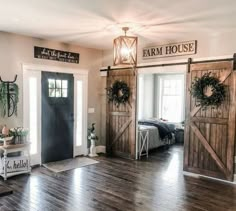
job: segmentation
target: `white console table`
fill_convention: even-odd
[[[13,176],[26,173],[30,173],[31,172],[30,161],[30,143],[21,144],[7,145],[5,144],[5,140],[3,146],[0,146],[0,150],[4,151],[3,152],[3,159],[1,160],[3,168],[3,173],[1,168],[0,175],[5,179],[3,180],[7,180],[7,178]],[[21,156],[15,157],[15,159],[16,159],[20,160],[21,158],[24,159],[26,158],[28,163],[27,168],[26,168],[23,170],[15,171],[11,172],[7,172],[7,163],[8,159],[14,160],[14,159],[14,157],[9,158],[6,156],[10,153],[14,153],[15,152],[21,152]]]

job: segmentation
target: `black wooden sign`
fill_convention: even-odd
[[[53,60],[63,62],[74,63],[78,64],[79,62],[79,58],[80,54],[78,53],[69,52],[65,51],[58,50],[47,48],[42,47],[34,46],[34,58],[42,59]]]

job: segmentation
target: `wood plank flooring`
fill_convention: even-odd
[[[12,189],[11,189],[4,185],[0,185],[0,197],[1,197],[12,194],[13,193]]]
[[[182,175],[182,163],[183,155],[182,146],[173,146],[168,149],[160,149],[151,153],[149,159],[144,158],[140,161],[134,161],[117,158],[108,158],[103,156],[95,159],[100,160],[100,163],[61,173],[54,173],[42,167],[35,168],[30,176],[26,175],[21,175],[8,179],[6,183],[0,180],[0,184],[4,183],[13,189],[13,194],[0,198],[0,211],[11,210],[33,210],[54,211],[61,210],[76,211],[99,210],[112,210],[147,211],[151,210],[156,211],[203,210],[218,211],[225,210],[236,211],[236,185],[229,184],[206,179],[201,179]]]

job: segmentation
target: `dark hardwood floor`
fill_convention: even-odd
[[[133,210],[146,211],[150,210],[161,211],[171,210],[175,211],[184,210],[210,210],[214,211],[229,210],[236,210],[236,185],[229,184],[207,179],[202,179],[182,175],[182,160],[183,154],[181,146],[172,146],[168,150],[160,149],[151,153],[149,159],[145,159],[138,161],[125,160],[117,158],[107,158],[102,156],[96,159],[101,163],[61,173],[53,173],[43,167],[35,168],[30,176],[24,175],[14,177],[7,180],[6,184],[13,189],[14,194],[0,198],[0,210],[50,210],[55,211],[60,210],[77,211],[98,210]],[[2,179],[0,183],[4,183]]]

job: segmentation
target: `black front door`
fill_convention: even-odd
[[[74,101],[74,95],[73,91],[74,83],[73,76],[72,74],[56,73],[46,72],[42,72],[42,163],[44,163],[72,158],[73,156],[73,137]]]

